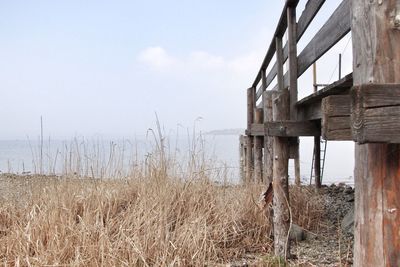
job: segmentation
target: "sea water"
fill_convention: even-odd
[[[160,145],[159,140],[146,136],[141,137],[110,139],[97,137],[89,139],[79,137],[68,140],[53,140],[49,138],[42,140],[0,140],[0,173],[53,173],[58,174],[62,173],[63,164],[72,153],[78,153],[82,162],[87,157],[97,158],[98,164],[107,165],[112,150],[115,150],[113,156],[121,158],[121,168],[128,168],[132,162],[143,160]],[[223,168],[227,179],[234,183],[240,182],[239,169],[239,135],[204,135],[196,138],[190,137],[186,138],[170,137],[164,140],[163,145],[168,155],[183,161],[188,160],[189,153],[199,155],[205,160],[213,164],[215,168]],[[325,166],[323,176],[323,183],[328,184],[341,182],[352,185],[353,181],[354,157],[354,146],[352,142],[328,142],[327,147]],[[300,162],[302,183],[306,184],[310,183],[311,165],[313,153],[313,138],[301,138],[300,153]],[[294,174],[293,161],[289,160],[289,179],[293,182]]]

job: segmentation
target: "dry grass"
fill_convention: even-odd
[[[293,222],[305,229],[318,232],[320,227],[320,223],[323,219],[324,214],[325,212],[323,202],[324,201],[320,194],[316,192],[314,187],[304,186],[298,187],[294,186],[290,188],[290,201],[292,205],[292,210]]]
[[[26,203],[10,202],[2,202],[0,208],[0,262],[4,265],[35,265],[108,266],[137,265],[141,266],[190,265],[207,265],[225,262],[241,257],[250,251],[267,252],[270,243],[266,236],[268,228],[264,214],[253,201],[253,196],[260,191],[255,188],[235,186],[227,187],[214,185],[206,180],[189,181],[185,182],[172,179],[157,179],[160,177],[151,177],[145,180],[106,181],[72,180],[67,179],[43,181],[33,187],[32,195],[26,199]]]
[[[263,189],[261,185],[251,185],[243,186],[212,182],[216,177],[223,181],[224,170],[211,165],[198,150],[194,141],[187,162],[180,162],[169,152],[165,150],[164,139],[159,133],[160,138],[156,140],[155,153],[150,154],[140,163],[133,163],[128,176],[123,178],[105,179],[82,178],[82,176],[94,177],[91,171],[68,171],[63,177],[37,176],[0,176],[0,196],[4,189],[10,191],[0,201],[0,263],[5,266],[208,266],[231,262],[243,258],[250,254],[266,255],[271,251],[270,228],[267,213],[257,202]],[[307,198],[311,195],[297,194],[295,190],[291,197],[293,221],[307,228],[315,227],[311,223],[318,221],[320,214],[318,205],[307,205]],[[81,165],[81,160],[87,157],[83,155],[69,161]],[[88,165],[86,169],[90,170],[92,166]],[[106,166],[112,162],[111,157]],[[112,173],[118,173],[118,169]]]
[[[170,265],[185,266],[215,265],[240,259],[250,253],[264,254],[270,252],[271,242],[268,238],[269,227],[265,212],[253,201],[260,194],[260,186],[220,186],[203,179],[184,182],[173,178],[148,177],[147,179],[136,179],[111,181],[43,178],[39,179],[31,178],[31,195],[20,201],[0,203],[0,262],[4,265],[36,266],[40,265],[65,266],[162,266]],[[293,205],[294,221],[301,221],[303,217],[297,217],[300,207]],[[309,210],[308,216],[316,215]],[[317,218],[309,217],[315,222]]]

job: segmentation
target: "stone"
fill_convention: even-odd
[[[305,232],[303,228],[295,224],[292,224],[290,229],[289,238],[292,241],[297,241],[297,242],[305,240],[306,237]]]
[[[343,192],[346,194],[352,194],[353,193],[353,189],[349,186],[346,186]]]
[[[341,228],[344,233],[354,234],[354,207],[347,212],[347,213],[343,219],[341,223]]]

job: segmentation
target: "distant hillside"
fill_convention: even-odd
[[[238,128],[236,129],[227,129],[215,130],[204,133],[207,135],[239,135],[244,134],[245,130],[245,129]]]

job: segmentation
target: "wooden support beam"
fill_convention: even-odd
[[[297,33],[296,12],[296,8],[289,7],[287,10],[288,30],[288,49],[289,71],[289,81],[290,103],[290,120],[297,120],[297,109],[296,105],[298,98],[298,80],[297,82],[298,73],[297,64],[298,66],[297,55]],[[294,140],[292,140],[290,148],[290,153],[295,162],[295,184],[300,186],[300,171],[299,148],[299,138],[295,136]]]
[[[246,136],[242,135],[240,135],[239,140],[239,160],[240,172],[240,176],[241,182],[244,182],[245,180],[245,157],[246,153],[245,148],[246,142],[245,140]]]
[[[260,183],[263,181],[263,156],[262,158],[263,152],[263,145],[264,141],[263,138],[263,134],[262,136],[255,136],[254,139],[254,165],[255,163],[254,170],[254,178],[255,182]],[[263,118],[263,109],[259,108],[255,108],[255,117],[254,122],[257,123],[262,124],[264,119]]]
[[[354,244],[354,266],[400,266],[400,183],[400,144],[357,144],[355,151],[355,221]],[[360,86],[371,83],[381,84],[400,83],[400,51],[399,47],[400,39],[400,4],[398,0],[375,1],[352,0],[352,27],[353,49],[353,64],[354,86]],[[391,89],[382,87],[381,90],[389,90]],[[354,107],[362,105],[356,102]]]
[[[350,95],[333,95],[328,97],[327,97],[322,100],[322,119],[321,126],[322,137],[327,140],[342,141],[352,141],[350,122]]]
[[[320,136],[321,132],[317,124],[313,122],[307,121],[275,121],[273,122],[269,122],[265,124],[265,131],[267,135],[271,136],[288,137],[311,136]]]
[[[321,187],[322,178],[321,177],[321,166],[320,168],[321,160],[321,138],[320,136],[316,136],[315,135],[314,140],[313,161],[312,165],[314,169],[314,173],[315,185],[317,189]],[[313,64],[313,85],[314,95],[318,94],[317,79],[317,65],[315,61]],[[311,179],[310,182],[312,182]]]
[[[298,115],[297,113],[298,120],[302,121],[319,120],[322,118],[321,103],[321,101],[316,101],[318,102],[313,102],[306,105],[304,105],[298,106]]]
[[[252,124],[249,133],[250,135],[259,137],[265,135],[269,136],[286,137],[315,136],[320,136],[321,134],[320,128],[318,123],[310,121],[293,121],[287,120],[289,121],[270,121],[263,124],[257,123]]]
[[[274,215],[274,245],[275,255],[287,259],[290,251],[290,244],[288,240],[289,227],[290,223],[289,200],[288,170],[289,150],[289,140],[285,137],[273,137],[274,156],[273,173],[273,189],[274,195],[273,199]],[[283,87],[283,57],[282,38],[276,38],[276,50],[278,66],[278,80],[279,90],[273,93],[273,121],[284,121],[289,120],[290,115],[289,110],[290,106],[289,99],[289,91]]]
[[[247,138],[246,161],[246,182],[250,182],[253,180],[254,168],[254,156],[253,149],[254,137],[250,135],[249,134]],[[254,122],[254,110],[256,102],[255,97],[255,87],[252,87],[248,89],[247,94],[247,131],[249,131],[251,127],[251,126]]]
[[[400,84],[367,84],[365,85],[357,86],[352,89],[351,97],[352,99],[352,119],[351,123],[353,138],[353,140],[361,144],[374,142],[389,143],[400,143]]]
[[[264,182],[268,185],[272,182],[273,178],[273,138],[269,136],[264,133]],[[272,107],[272,91],[266,91],[263,93],[264,115],[264,123],[272,122],[273,118]]]
[[[321,188],[321,145],[321,141],[320,136],[314,138],[314,170],[315,184],[316,188]]]

